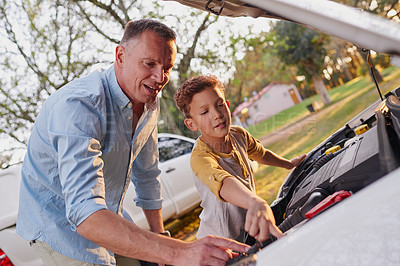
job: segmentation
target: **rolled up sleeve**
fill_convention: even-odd
[[[219,158],[214,155],[202,151],[198,151],[194,148],[191,158],[190,163],[193,171],[197,178],[210,189],[213,194],[221,201],[225,202],[225,200],[220,196],[220,192],[222,185],[223,180],[228,177],[233,176],[230,174],[220,166],[218,162]]]
[[[237,126],[233,129],[240,133],[244,136],[247,146],[247,151],[249,158],[255,161],[259,160],[265,155],[266,151],[266,150],[259,140],[254,138],[248,131],[241,127]]]
[[[134,200],[137,206],[149,210],[161,209],[163,200],[161,196],[160,174],[161,172],[158,167],[158,140],[157,127],[155,127],[133,164],[131,179],[135,187],[137,197]]]

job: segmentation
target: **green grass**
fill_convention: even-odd
[[[320,99],[318,95],[311,96],[298,104],[275,115],[255,125],[248,127],[247,130],[256,138],[260,138],[268,133],[273,132],[286,125],[299,120],[310,114],[306,106],[315,101],[320,102]],[[348,82],[341,86],[332,89],[328,91],[332,102],[332,104],[336,103],[361,90],[366,88],[375,90],[375,86],[368,74],[368,76],[360,77]],[[385,79],[394,79],[391,77],[400,75],[400,70],[394,67],[390,67],[381,72]]]
[[[317,116],[301,130],[289,136],[285,136],[280,140],[267,147],[269,149],[280,155],[290,159],[300,154],[306,153],[316,146],[336,131],[357,114],[374,102],[380,98],[374,84],[370,81],[369,77],[363,77],[352,81],[330,91],[332,101],[336,104],[333,110]],[[278,190],[284,179],[289,174],[288,170],[273,167],[261,166],[255,175],[257,192],[259,195],[270,203],[275,199]],[[380,85],[382,95],[396,88],[400,85],[400,69],[392,69],[384,72],[384,81]],[[289,118],[287,124],[297,120],[295,119],[290,119],[291,114],[288,113]],[[356,97],[352,96],[357,92],[361,94]]]

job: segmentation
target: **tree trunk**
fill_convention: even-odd
[[[312,75],[312,80],[316,89],[317,93],[320,97],[324,105],[329,105],[331,102],[330,97],[327,91],[327,89],[322,79],[319,75],[314,75],[313,77]]]
[[[160,99],[160,107],[159,122],[158,120],[159,126],[159,131],[164,132],[174,133],[175,134],[182,135],[182,132],[177,125],[174,119],[173,115],[169,110],[169,108],[168,99]]]

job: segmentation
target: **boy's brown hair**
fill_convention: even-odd
[[[186,118],[190,118],[190,104],[195,94],[202,92],[205,89],[211,87],[217,87],[224,95],[225,88],[216,76],[212,75],[208,75],[204,76],[201,75],[190,79],[185,81],[174,95],[174,99],[177,107],[185,116]]]

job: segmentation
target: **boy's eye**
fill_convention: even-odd
[[[208,111],[207,110],[202,112],[201,111],[200,115],[203,115],[207,113]]]
[[[154,67],[155,65],[155,63],[153,62],[145,62],[145,65],[149,67]]]

